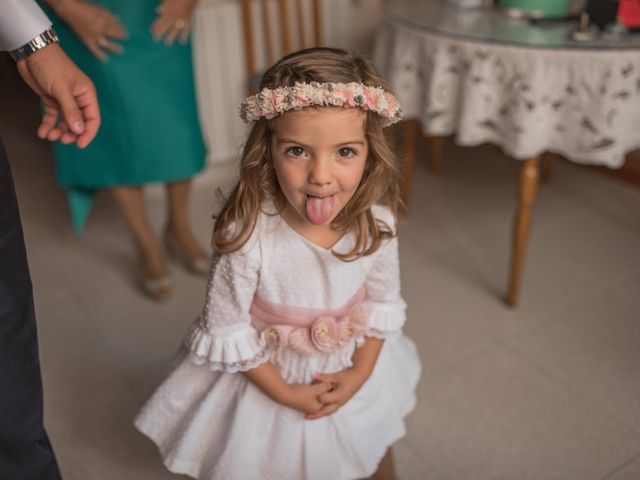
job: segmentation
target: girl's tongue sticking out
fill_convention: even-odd
[[[324,224],[330,220],[331,216],[335,198],[333,195],[321,198],[322,197],[315,197],[307,195],[306,200],[306,211],[307,217],[311,223],[319,225]]]

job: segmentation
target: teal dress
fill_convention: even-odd
[[[74,62],[88,75],[95,84],[102,117],[101,127],[94,141],[84,150],[58,142],[54,143],[57,183],[67,190],[75,231],[81,232],[90,209],[94,193],[98,189],[114,186],[139,185],[155,182],[171,182],[190,178],[204,168],[205,149],[198,121],[190,43],[181,46],[178,42],[169,47],[153,40],[150,30],[159,0],[101,0],[96,2],[117,16],[128,32],[128,39],[120,43],[125,48],[122,55],[110,54],[107,63],[98,61],[68,27],[49,9],[47,11],[60,38],[61,45]]]

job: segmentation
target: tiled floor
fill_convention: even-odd
[[[528,254],[520,306],[512,311],[501,302],[505,285],[517,164],[489,146],[467,149],[447,146],[444,172],[438,177],[428,174],[422,163],[417,165],[411,214],[401,223],[401,254],[403,289],[409,308],[408,334],[417,342],[424,366],[417,409],[408,418],[408,434],[394,450],[400,480],[640,480],[640,190],[562,162],[552,183],[541,186]],[[54,186],[49,146],[34,140],[33,129],[37,108],[23,93],[7,95],[14,87],[9,78],[0,99],[2,131],[13,162],[35,289],[45,390],[46,422],[66,480],[135,480],[179,478],[165,471],[153,446],[130,426],[134,413],[162,377],[178,343],[203,302],[204,283],[172,266],[177,288],[175,298],[165,305],[155,305],[137,292],[135,285],[136,261],[122,220],[107,196],[100,196],[85,233],[80,239],[72,233],[63,193]],[[197,182],[191,214],[202,244],[208,243],[216,184],[227,185],[234,172],[228,169],[212,169]],[[161,190],[155,187],[149,195],[150,212],[158,232],[162,227],[164,204]]]

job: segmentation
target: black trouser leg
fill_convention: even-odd
[[[53,452],[43,426],[42,388],[38,354],[37,335],[31,284],[18,208],[13,183],[5,150],[0,139],[0,480],[57,480],[61,478]]]

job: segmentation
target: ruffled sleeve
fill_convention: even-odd
[[[264,342],[257,331],[252,325],[249,311],[258,282],[259,268],[259,257],[254,248],[248,251],[240,251],[225,255],[214,255],[209,276],[206,301],[202,312],[185,339],[185,345],[189,351],[191,360],[197,364],[208,364],[211,369],[230,372],[247,371],[269,360],[269,356]]]
[[[368,317],[365,335],[380,338],[385,338],[401,331],[406,319],[406,304],[400,295],[400,278],[398,248],[398,239],[395,237],[390,240],[386,241],[374,255],[372,267],[367,277],[366,284],[367,293],[362,305]],[[387,209],[382,212],[378,211],[375,214],[389,225],[394,226],[393,217]]]

